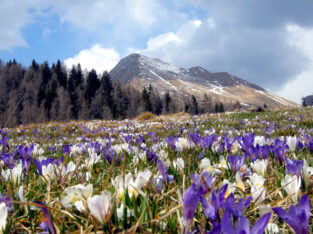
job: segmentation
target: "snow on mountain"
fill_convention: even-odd
[[[262,106],[265,104],[269,107],[277,108],[284,107],[293,107],[298,105],[268,92],[259,86],[225,72],[220,72],[212,73],[199,66],[194,67],[187,69],[182,68],[156,58],[152,58],[138,54],[131,54],[124,58],[111,70],[110,75],[113,81],[118,81],[123,84],[127,84],[132,86],[139,90],[149,86],[151,84],[153,88],[162,94],[169,92],[172,96],[178,100],[182,100],[189,96],[193,95],[200,99],[205,96],[209,97],[214,101],[229,103],[239,102],[245,106]]]

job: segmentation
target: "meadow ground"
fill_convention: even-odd
[[[313,200],[312,192],[313,178],[313,108],[305,108],[270,112],[209,114],[193,116],[183,113],[164,116],[157,116],[146,114],[134,120],[114,121],[104,121],[100,120],[81,122],[33,124],[0,131],[0,162],[1,166],[0,205],[0,232],[13,233],[35,233],[39,232],[64,233],[140,232],[169,233],[189,232],[232,233],[243,231],[261,234],[265,229],[267,233],[287,233],[293,230],[297,233],[313,232],[313,226],[311,208]]]

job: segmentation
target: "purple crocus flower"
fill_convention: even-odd
[[[148,134],[151,139],[152,139],[153,143],[157,143],[158,142],[158,138],[156,137],[156,133],[154,132],[149,132]]]
[[[201,147],[204,151],[208,149],[212,146],[213,143],[216,138],[216,135],[214,134],[210,135],[209,135],[202,137],[204,138],[200,138],[200,145]]]
[[[286,168],[287,170],[285,171],[291,174],[296,175],[299,177],[301,176],[301,172],[303,167],[303,160],[294,160],[292,161],[289,157],[285,157],[286,164]]]
[[[263,234],[270,218],[272,213],[268,213],[264,215],[256,221],[256,222],[250,230],[250,225],[248,219],[242,215],[237,222],[236,229],[232,222],[231,218],[231,214],[229,212],[225,212],[223,215],[222,219],[221,228],[223,233],[226,234]]]
[[[20,156],[17,158],[22,161],[22,163],[24,170],[24,171],[25,176],[28,171],[29,171],[31,160],[31,155],[33,151],[34,147],[33,143],[30,147],[23,147],[21,144],[17,151]]]
[[[1,145],[6,148],[9,149],[10,148],[7,142],[7,139],[3,134],[2,137],[0,140],[0,145]]]
[[[254,143],[255,136],[252,132],[252,134],[244,134],[241,139],[241,141],[239,141],[240,146],[241,145],[243,152],[248,152],[248,150],[252,145],[253,147]]]
[[[44,204],[40,202],[36,201],[33,203],[39,204],[35,207],[39,207],[43,212],[45,219],[43,222],[45,223],[45,226],[41,225],[41,227],[46,227],[44,226],[48,227],[49,230],[51,234],[55,234],[56,233],[53,225],[50,213],[48,207]]]
[[[139,135],[137,139],[136,138],[136,142],[139,146],[140,145],[145,141],[144,135]]]
[[[261,149],[259,145],[257,144],[255,148],[252,144],[248,149],[246,153],[245,151],[246,158],[248,156],[249,158],[250,156],[250,158],[253,163],[256,159],[260,158],[261,153]]]
[[[42,171],[42,167],[45,166],[47,167],[49,164],[61,164],[63,161],[63,157],[61,157],[57,162],[56,159],[52,158],[45,159],[40,161],[35,159],[33,159],[34,164],[36,165],[38,174],[42,176],[43,175]]]
[[[245,157],[246,156],[241,156],[237,155],[236,157],[232,155],[229,155],[228,157],[229,163],[230,161],[231,166],[235,172],[239,172],[241,176],[242,175],[247,175],[251,173],[251,172],[244,163]]]
[[[199,133],[198,131],[195,133],[190,133],[188,134],[191,141],[196,145],[197,145],[200,140],[201,136],[200,138]]]
[[[263,159],[267,159],[269,154],[269,146],[267,145],[263,146],[261,146],[260,149],[261,152],[260,153],[261,158]]]
[[[148,161],[152,162],[156,160],[157,158],[157,157],[156,153],[153,152],[149,150],[146,150],[146,154]]]
[[[176,149],[175,148],[175,144],[179,137],[180,136],[175,137],[177,136],[172,136],[171,138],[170,134],[166,139],[165,137],[166,142],[167,142],[171,149],[172,150]]]
[[[221,204],[221,206],[224,211],[229,213],[232,214],[235,221],[242,215],[244,209],[246,209],[249,205],[252,199],[252,197],[249,197],[245,199],[239,199],[238,202],[236,202],[233,194],[230,194],[227,198],[225,202]]]
[[[276,139],[274,143],[274,145],[272,145],[272,151],[277,159],[279,160],[280,164],[282,164],[284,159],[284,156],[287,151],[289,148],[287,144],[285,144],[287,143],[278,139]]]
[[[198,205],[199,200],[205,210],[209,207],[209,205],[208,201],[205,197],[205,195],[209,192],[214,181],[214,180],[210,174],[206,171],[199,175],[198,174],[194,175],[192,173],[191,177],[193,181],[192,185],[188,188],[184,195],[184,199],[183,214],[185,222],[184,233],[186,233],[192,223],[193,217]]]
[[[11,196],[7,195],[5,196],[0,193],[0,203],[4,202],[5,203],[7,208],[9,212],[12,212],[13,210],[13,200]]]
[[[9,154],[11,153],[6,153],[4,152],[3,152],[1,157],[0,155],[0,159],[11,169],[13,169],[15,165],[15,162],[14,155]]]
[[[122,158],[121,154],[117,155],[114,149],[109,148],[105,148],[103,152],[104,158],[105,159],[107,160],[109,164],[115,163],[115,165],[119,165],[122,160],[123,156]]]
[[[213,190],[210,197],[210,201],[208,207],[203,211],[205,211],[205,215],[209,218],[213,224],[218,222],[217,221],[219,216],[219,208],[223,206],[224,206],[224,200],[225,194],[227,190],[228,184],[227,184],[220,188],[220,189],[218,193],[216,193],[216,190]]]
[[[133,139],[133,136],[131,135],[128,135],[124,136],[124,139],[126,143],[131,144]]]
[[[231,142],[228,136],[229,135],[224,135],[222,138],[222,144],[220,146],[220,151],[223,151],[224,150],[229,153],[231,151],[232,143],[234,142]]]
[[[167,183],[168,180],[169,184],[172,184],[173,182],[173,175],[169,175],[168,172],[168,167],[162,163],[163,162],[159,159],[157,159],[157,166],[162,177],[162,180],[165,186]]]
[[[312,138],[308,138],[308,143],[307,146],[308,144],[308,148],[312,154],[313,152],[313,136]]]
[[[70,154],[71,153],[71,149],[70,145],[64,145],[63,148],[63,154]]]
[[[302,196],[297,206],[293,205],[291,205],[288,212],[283,209],[279,207],[272,208],[277,215],[281,218],[298,234],[307,234],[308,232],[309,225],[310,211],[310,201],[307,195],[303,195],[305,196]]]

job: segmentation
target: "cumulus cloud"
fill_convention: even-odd
[[[277,91],[277,94],[288,98],[300,104],[302,97],[313,94],[313,45],[312,43],[313,39],[313,29],[310,29],[293,24],[287,26],[287,29],[290,34],[288,42],[291,45],[296,47],[305,54],[309,61],[306,66],[301,73],[296,75],[288,82],[282,86],[282,88]]]
[[[135,27],[141,30],[148,30],[166,16],[170,15],[166,7],[157,0],[118,0],[120,1],[112,0],[95,0],[91,1],[87,0],[80,0],[70,1],[56,0],[51,5],[56,13],[60,15],[62,22],[66,21],[86,30],[98,30],[100,25],[110,25],[114,24],[114,27],[123,28],[125,30],[128,28],[132,29]]]
[[[119,57],[119,53],[113,48],[104,48],[99,44],[97,44],[92,47],[88,49],[81,50],[78,54],[73,57],[69,58],[64,61],[64,64],[69,68],[70,68],[74,65],[80,64],[82,68],[90,71],[90,70],[94,69],[99,73],[101,73],[105,71],[110,71],[118,62],[120,58]]]
[[[0,50],[8,50],[14,47],[19,46],[27,46],[26,42],[22,36],[20,30],[22,26],[31,21],[31,18],[25,6],[22,2],[20,4],[16,4],[16,1],[12,0],[13,1],[2,1],[0,9]]]
[[[278,1],[266,2],[257,0],[251,1],[197,1],[189,0],[192,4],[210,11],[210,16],[199,25],[189,22],[181,25],[177,30],[155,36],[148,41],[157,44],[158,40],[160,45],[155,49],[148,44],[141,52],[149,56],[157,57],[187,68],[191,66],[200,65],[213,72],[226,71],[261,86],[270,91],[281,94],[287,98],[292,97],[281,90],[286,89],[297,79],[300,86],[303,79],[307,80],[312,61],[306,47],[303,47],[304,41],[295,39],[301,46],[291,42],[292,35],[290,31],[290,25],[298,25],[304,28],[313,28],[313,5],[306,0],[299,4],[289,0],[284,1],[284,5]],[[161,43],[161,38],[169,34],[173,38],[177,38],[180,40],[171,40],[171,43]],[[298,87],[298,94],[292,99],[296,101],[297,97],[304,94]],[[300,38],[309,32],[298,33]],[[306,44],[310,44],[310,38]]]
[[[134,44],[156,30],[162,30],[165,24],[168,27],[172,27],[183,20],[187,18],[187,14],[176,8],[171,8],[168,3],[157,0],[105,0],[95,0],[91,1],[87,0],[56,0],[52,1],[48,0],[4,0],[1,2],[0,15],[0,49],[10,49],[19,46],[26,46],[27,44],[22,34],[22,28],[30,23],[38,23],[36,16],[40,16],[42,20],[48,18],[49,16],[58,17],[61,23],[66,24],[74,31],[80,34],[81,37],[88,38],[92,38],[97,37],[97,41],[104,42],[111,45],[118,42],[120,48],[125,43]]]

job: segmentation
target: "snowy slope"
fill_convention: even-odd
[[[140,91],[151,84],[159,93],[163,94],[167,92],[171,93],[175,98],[180,99],[193,95],[201,99],[204,95],[212,97],[216,101],[232,103],[239,101],[245,106],[262,106],[265,104],[270,107],[292,107],[298,105],[294,103],[279,97],[268,92],[259,86],[225,72],[212,73],[199,66],[186,69],[179,67],[158,59],[152,58],[139,54],[131,54],[124,58],[114,67],[110,73],[111,78],[124,84],[131,85]]]

